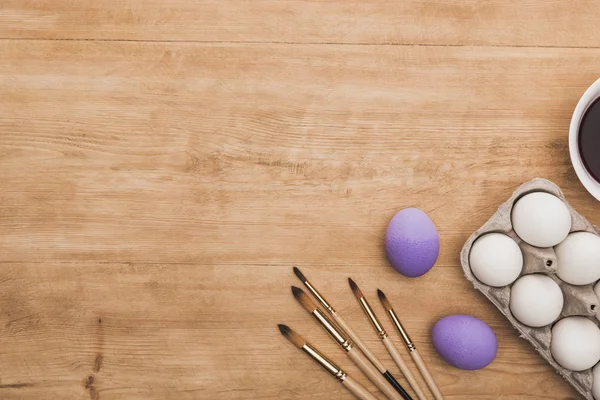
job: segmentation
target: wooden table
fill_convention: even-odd
[[[560,184],[572,204],[593,223],[600,224],[600,206],[577,181],[568,157],[567,134],[571,113],[584,89],[600,76],[600,3],[589,0],[562,2],[499,0],[398,1],[370,0],[195,0],[4,0],[0,8],[0,399],[351,399],[349,393],[280,336],[275,324],[284,322],[301,332],[372,390],[369,383],[291,297],[292,266],[297,265],[322,289],[389,367],[393,365],[346,285],[351,274],[378,310],[375,289],[382,288],[393,301],[447,399],[574,399],[579,397],[511,328],[503,316],[466,282],[459,267],[459,252],[468,235],[483,223],[520,183],[541,176]],[[387,264],[382,248],[386,224],[396,211],[411,205],[430,214],[440,232],[442,248],[438,263],[428,275],[417,279],[403,278]],[[433,352],[429,329],[442,315],[466,312],[487,321],[499,337],[499,357],[486,369],[470,373],[448,366]],[[400,341],[387,320],[383,320],[397,345]]]

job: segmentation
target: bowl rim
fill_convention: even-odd
[[[589,193],[598,200],[600,201],[600,183],[595,180],[586,169],[580,154],[578,141],[579,129],[582,120],[585,113],[589,107],[596,99],[600,98],[600,78],[589,86],[578,102],[572,116],[569,131],[569,149],[571,161],[577,176],[580,181]]]

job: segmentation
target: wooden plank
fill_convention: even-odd
[[[253,0],[249,1],[229,0],[126,0],[117,2],[112,0],[56,0],[50,1],[28,0],[5,0],[0,11],[0,38],[9,38],[207,41],[247,42],[411,44],[460,45],[552,46],[597,47],[600,39],[600,27],[596,18],[600,11],[600,3],[593,0],[575,0],[567,3],[554,1],[516,0],[487,1],[477,0],[414,0],[408,1],[358,0]]]
[[[348,399],[352,398],[330,377],[279,335],[276,324],[283,322],[295,328],[337,361],[367,387],[375,390],[291,296],[289,285],[298,283],[289,266],[258,266],[86,263],[4,263],[0,285],[0,338],[0,399],[197,399],[201,398],[238,399]],[[448,399],[497,399],[500,393],[506,400],[576,398],[575,392],[522,340],[518,338],[503,316],[474,291],[462,276],[458,267],[442,268],[418,280],[408,280],[377,263],[365,266],[331,265],[327,267],[306,267],[304,271],[322,290],[393,372],[400,376],[349,290],[346,279],[351,273],[379,312],[374,291],[378,286],[386,291],[399,310],[403,321]],[[463,371],[450,367],[435,355],[429,340],[430,327],[439,317],[462,310],[482,318],[492,326],[498,336],[500,347],[497,359],[486,369],[475,372]],[[401,345],[389,322],[382,318],[396,344]]]
[[[562,186],[573,205],[597,225],[600,221],[597,204],[576,180],[568,159],[567,132],[571,113],[581,93],[597,74],[600,50],[330,46],[272,46],[26,41],[0,43],[0,162],[0,252],[2,261],[39,262],[58,260],[222,264],[367,264],[381,261],[383,237],[387,221],[401,208],[417,206],[429,213],[439,228],[443,245],[439,265],[455,265],[458,252],[469,234],[482,224],[520,183],[540,175]]]

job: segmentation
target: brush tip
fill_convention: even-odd
[[[351,288],[355,295],[355,296],[360,297],[364,297],[361,291],[357,285],[352,279],[353,278],[348,278],[348,281]]]
[[[305,277],[302,273],[297,267],[293,267],[294,274],[302,281],[305,282],[307,281]]]
[[[385,308],[389,310],[390,308],[391,310],[391,305],[388,300],[384,292],[379,289],[377,289],[377,293],[380,300]]]
[[[301,349],[304,346],[305,342],[303,338],[286,325],[282,324],[278,324],[278,327],[283,336],[290,341],[296,346]]]
[[[287,336],[289,333],[290,332],[290,328],[286,325],[282,324],[278,324],[278,327],[280,331],[282,334]]]
[[[292,290],[293,295],[309,313],[312,313],[318,307],[311,300],[307,294],[301,289],[297,287],[293,286],[292,286],[291,290]]]

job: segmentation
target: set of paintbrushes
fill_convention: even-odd
[[[412,400],[413,398],[402,386],[382,363],[369,349],[348,324],[333,308],[306,278],[298,268],[294,267],[294,273],[324,309],[326,313],[321,310],[302,289],[292,286],[292,293],[299,302],[319,323],[340,346],[344,349],[348,356],[386,397],[391,400]],[[352,393],[360,400],[378,400],[375,396],[348,375],[333,362],[286,325],[279,325],[280,332],[296,346],[301,349],[335,377]],[[361,291],[353,280],[349,278],[349,283],[352,290],[379,337],[402,373],[419,400],[427,400],[427,398],[397,349],[388,337],[378,318]],[[396,327],[414,362],[436,400],[442,400],[443,396],[425,365],[416,348],[400,322],[390,303],[382,291],[378,289],[378,296],[384,308]]]

